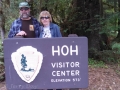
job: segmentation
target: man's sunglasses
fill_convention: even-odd
[[[49,19],[51,17],[42,17],[39,19]]]
[[[26,7],[22,7],[21,9],[20,7],[20,11],[26,10],[24,11],[26,11],[30,8]]]

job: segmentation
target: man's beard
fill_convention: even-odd
[[[24,19],[28,19],[30,16],[30,14],[28,13],[22,13],[20,16],[20,18]]]

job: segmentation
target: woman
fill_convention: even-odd
[[[62,37],[60,30],[60,28],[57,24],[53,23],[52,24],[52,19],[51,14],[47,11],[42,11],[39,16],[39,20],[37,21],[40,21],[41,25],[42,25],[40,31],[41,29],[40,34],[40,36],[38,37],[43,38],[51,38],[58,37]],[[63,90],[61,89],[55,89],[58,90]],[[52,89],[47,89],[50,90],[54,90]]]
[[[38,37],[43,38],[47,38],[58,37],[62,37],[60,30],[60,28],[57,24],[53,23],[52,24],[52,19],[51,14],[47,11],[42,11],[39,16],[39,20],[42,26],[41,27],[40,36]]]

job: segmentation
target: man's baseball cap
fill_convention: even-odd
[[[29,4],[27,3],[29,2],[22,2],[19,4],[19,8],[24,7],[26,7],[30,8]]]

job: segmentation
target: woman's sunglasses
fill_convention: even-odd
[[[51,17],[42,17],[39,19],[49,19]]]

